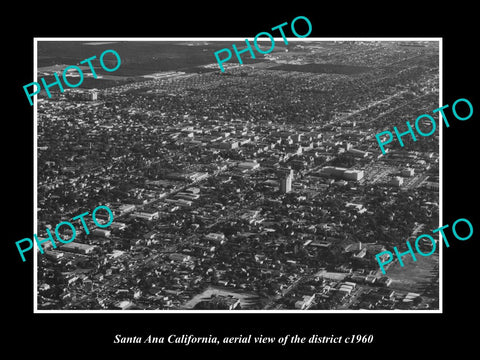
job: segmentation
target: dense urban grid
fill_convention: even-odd
[[[108,229],[96,229],[87,236],[78,222],[76,241],[38,255],[38,309],[139,309],[154,310],[181,309],[346,310],[439,309],[439,254],[409,262],[402,267],[395,261],[388,265],[386,275],[381,274],[374,256],[380,251],[405,248],[405,242],[426,230],[439,228],[439,134],[414,142],[404,137],[405,147],[393,143],[383,156],[373,135],[406,122],[439,106],[439,42],[361,41],[308,41],[294,43],[243,65],[227,63],[222,74],[212,59],[201,57],[197,63],[175,65],[171,55],[165,66],[160,55],[144,59],[139,51],[128,53],[129,42],[105,45],[122,55],[122,67],[114,74],[87,83],[90,88],[72,89],[38,101],[38,237],[46,237],[45,229],[98,205],[107,205],[116,215]],[[212,55],[206,42],[176,44],[180,49]],[[46,66],[38,71],[46,77],[61,67]],[[159,50],[167,44],[150,42],[141,46]],[[38,43],[40,55],[45,53],[48,44]]]

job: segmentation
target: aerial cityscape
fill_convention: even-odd
[[[233,41],[38,41],[38,76],[51,80],[67,66],[111,48],[121,56],[122,64],[113,74],[95,66],[98,78],[85,77],[82,86],[61,91],[51,88],[51,99],[42,90],[37,97],[37,237],[47,238],[46,230],[87,210],[107,205],[115,215],[111,225],[85,233],[80,222],[75,220],[76,240],[53,249],[48,241],[43,244],[44,254],[37,253],[37,309],[42,310],[261,310],[439,310],[439,252],[427,257],[403,258],[404,267],[395,260],[385,266],[386,274],[381,273],[375,255],[386,250],[405,248],[405,241],[439,226],[439,131],[416,142],[404,136],[403,147],[395,141],[383,155],[374,136],[439,107],[439,41],[359,41],[299,39],[284,47],[280,42],[272,53],[223,64],[225,72],[219,70],[213,52],[230,45]],[[95,228],[91,216],[84,218],[90,229]],[[65,229],[64,238],[69,239],[72,233]]]

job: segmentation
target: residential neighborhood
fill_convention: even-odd
[[[307,41],[293,43],[242,65],[231,63],[224,74],[209,64],[196,64],[193,68],[166,69],[128,76],[121,67],[116,73],[125,80],[106,80],[90,88],[68,89],[50,98],[39,96],[37,119],[37,198],[38,238],[46,238],[45,229],[86,210],[106,204],[116,216],[107,229],[97,229],[86,235],[78,225],[76,241],[48,250],[37,258],[38,309],[47,310],[430,310],[439,309],[439,264],[437,254],[402,268],[395,260],[385,275],[381,273],[374,255],[382,251],[405,246],[405,241],[427,229],[439,228],[439,133],[417,142],[404,138],[405,147],[392,143],[384,156],[379,148],[374,134],[439,107],[439,56],[438,41]],[[116,48],[125,64],[129,64],[128,41]],[[425,277],[409,276],[419,270]]]

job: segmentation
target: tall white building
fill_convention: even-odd
[[[288,174],[284,174],[280,181],[280,191],[283,193],[287,193],[291,192],[292,188],[293,172],[293,170],[291,170]]]

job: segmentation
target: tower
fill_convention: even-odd
[[[88,96],[90,101],[94,101],[98,100],[98,93],[97,89],[92,89],[91,91],[90,89]]]
[[[283,193],[287,193],[291,192],[292,186],[293,174],[293,170],[290,170],[289,173],[286,173],[282,174],[282,178],[280,180],[280,191]]]

